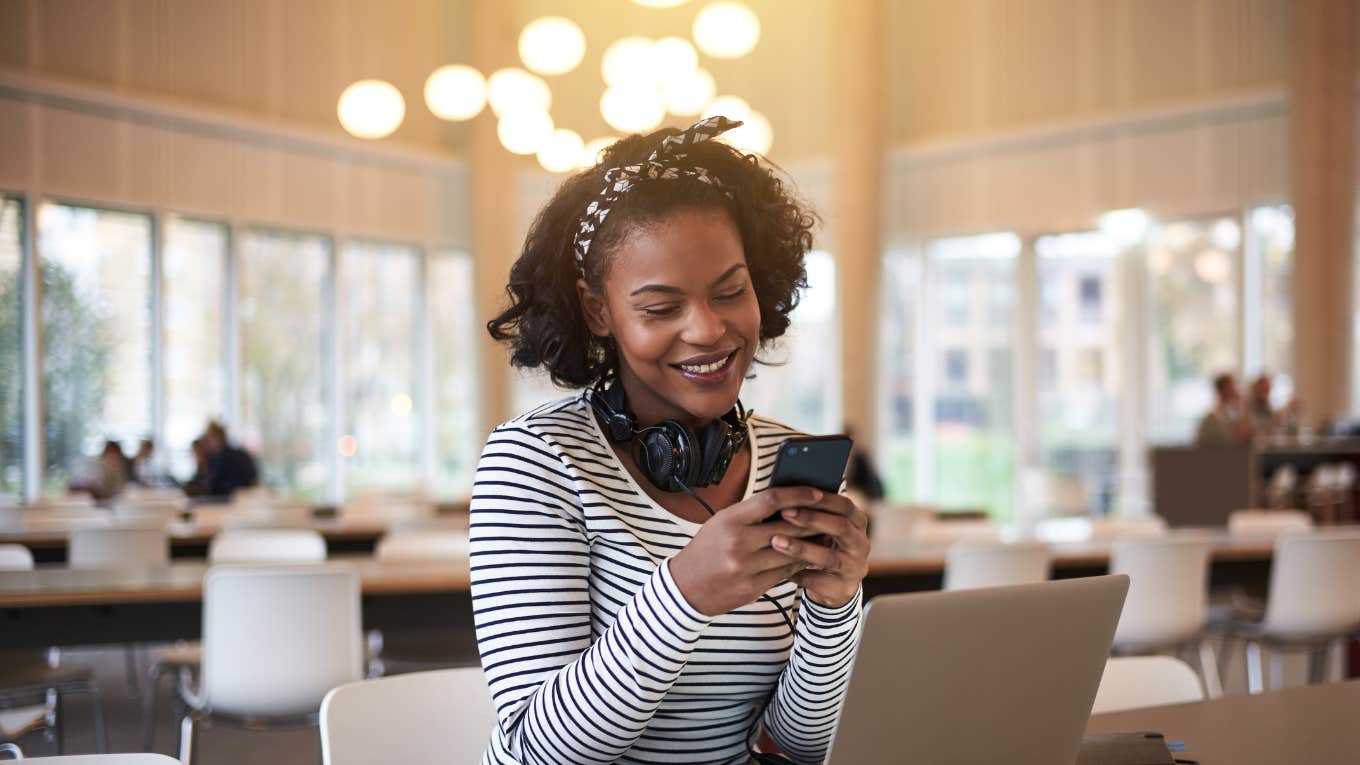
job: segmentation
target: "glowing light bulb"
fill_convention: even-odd
[[[551,92],[547,84],[539,77],[521,69],[511,67],[498,70],[492,74],[488,80],[488,100],[493,112],[499,117],[503,117],[506,113],[520,111],[535,111],[547,113],[551,105]]]
[[[736,121],[745,121],[753,112],[749,104],[743,99],[733,96],[723,96],[713,100],[703,112],[703,118],[721,115]]]
[[[580,153],[577,166],[579,170],[590,168],[599,163],[603,151],[618,140],[613,137],[600,137],[587,142]]]
[[[580,159],[584,144],[580,135],[570,129],[556,129],[542,145],[536,154],[540,165],[550,172],[563,173],[575,169]]]
[[[610,126],[625,133],[644,132],[654,129],[661,123],[665,116],[665,104],[660,94],[654,87],[644,85],[640,86],[611,87],[602,95],[600,104],[601,114]]]
[[[712,75],[703,69],[696,69],[681,77],[667,80],[663,86],[662,91],[667,109],[670,113],[680,116],[693,116],[704,112],[714,100],[717,86]]]
[[[549,16],[537,19],[526,26],[519,35],[518,48],[521,59],[529,70],[546,75],[558,75],[573,70],[583,59],[586,48],[586,40],[581,28],[574,22],[564,17]]]
[[[554,127],[551,117],[545,112],[533,110],[521,110],[503,114],[498,123],[497,135],[504,148],[513,153],[522,155],[535,154],[553,133]]]
[[[369,79],[355,82],[345,89],[338,100],[337,113],[339,120],[346,131],[357,137],[367,139],[379,139],[391,134],[403,123],[405,112],[404,98],[394,85],[381,80]]]
[[[692,29],[695,42],[701,51],[712,57],[728,59],[739,58],[754,49],[760,38],[760,23],[755,13],[742,3],[724,0],[706,5],[696,16]]]
[[[464,65],[448,65],[435,70],[426,81],[424,95],[427,106],[435,116],[446,120],[463,121],[471,119],[482,111],[486,104],[486,80],[478,70]]]
[[[744,152],[764,155],[768,153],[772,145],[772,127],[768,119],[759,113],[753,111],[743,120],[743,124],[723,134],[719,138],[726,141]]]
[[[655,58],[653,41],[645,37],[629,36],[615,41],[606,48],[602,61],[602,75],[607,85],[612,88],[646,85],[655,85],[658,79],[657,63]]]

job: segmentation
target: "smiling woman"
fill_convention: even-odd
[[[796,430],[747,413],[738,399],[758,352],[783,335],[806,279],[805,260],[815,219],[763,160],[709,139],[735,125],[719,116],[682,131],[668,130],[624,139],[609,149],[599,164],[566,181],[534,223],[508,285],[510,306],[487,326],[493,337],[509,343],[516,366],[545,369],[557,384],[583,392],[539,407],[496,428],[482,453],[471,504],[472,592],[479,647],[499,718],[483,763],[611,763],[615,762],[734,763],[770,759],[772,749],[797,762],[821,762],[843,698],[858,631],[868,548],[866,515],[846,498],[807,487],[768,488],[775,451]],[[751,751],[762,730],[770,745]]]

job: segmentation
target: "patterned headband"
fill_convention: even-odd
[[[742,124],[722,116],[714,116],[700,121],[683,131],[665,138],[643,163],[611,168],[605,172],[605,187],[586,209],[573,240],[573,252],[578,270],[584,279],[585,260],[594,237],[621,196],[641,180],[671,180],[685,178],[693,179],[713,186],[721,191],[730,199],[734,198],[732,192],[724,186],[720,180],[703,167],[693,166],[686,167],[683,162],[687,155],[686,148],[711,139]]]

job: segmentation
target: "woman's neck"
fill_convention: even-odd
[[[686,425],[698,434],[714,420],[695,417],[690,413],[667,402],[639,380],[636,376],[626,371],[620,371],[620,378],[629,408],[636,419],[638,430],[653,426],[665,420],[674,419]]]

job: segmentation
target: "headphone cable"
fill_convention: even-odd
[[[795,635],[794,625],[786,610],[778,601],[763,593],[759,599],[767,601],[777,609],[788,629],[790,638]],[[706,510],[711,517],[716,516],[714,509],[682,481],[677,477],[673,477],[674,481],[681,489],[685,493]]]

